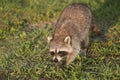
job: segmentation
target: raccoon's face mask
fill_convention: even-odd
[[[53,61],[56,62],[58,62],[69,53],[64,51],[59,51],[58,53],[51,51],[50,53],[53,57]]]
[[[58,62],[62,60],[62,58],[63,58],[68,55],[67,54],[71,53],[72,52],[72,47],[71,47],[71,38],[68,36],[64,40],[63,43],[58,42],[57,44],[56,41],[53,40],[52,42],[51,41],[47,41],[50,42],[50,54],[53,56],[53,60],[54,62]],[[52,40],[52,38],[49,38],[48,40]],[[63,44],[63,43],[65,43]]]

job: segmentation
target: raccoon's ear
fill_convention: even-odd
[[[48,36],[47,39],[49,44],[49,42],[54,38],[52,36]]]
[[[69,45],[70,45],[71,41],[71,37],[69,36],[67,36],[64,40],[65,43]]]

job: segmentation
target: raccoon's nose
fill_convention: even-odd
[[[58,62],[58,59],[56,58],[55,57],[54,62]]]

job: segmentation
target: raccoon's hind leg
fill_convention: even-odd
[[[87,55],[86,54],[86,52],[89,45],[89,36],[85,36],[87,37],[81,42],[81,46],[82,50],[81,48],[81,54]]]
[[[92,20],[91,29],[93,33],[94,31],[95,35],[100,35],[101,33],[100,29],[96,23],[94,17]]]

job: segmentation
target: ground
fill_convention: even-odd
[[[119,7],[120,0],[65,0],[13,0],[1,0],[0,3],[0,80],[120,80],[120,5]],[[70,66],[64,66],[62,67],[57,64],[55,64],[50,61],[51,57],[48,53],[48,49],[47,36],[53,34],[54,29],[54,25],[63,9],[68,5],[72,3],[86,3],[91,9],[95,18],[96,22],[101,30],[101,35],[97,36],[92,33],[90,40],[90,46],[87,52],[87,55],[79,55],[75,60]]]

